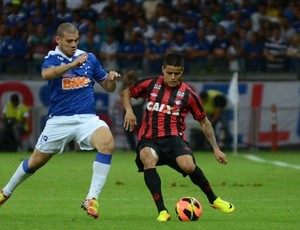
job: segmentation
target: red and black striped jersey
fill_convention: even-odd
[[[147,101],[143,120],[139,131],[138,132],[138,139],[153,139],[162,137],[175,136],[181,135],[184,140],[186,140],[186,136],[184,132],[186,128],[185,119],[189,112],[190,112],[195,120],[200,121],[206,117],[206,114],[202,106],[199,96],[186,84],[182,82],[177,87],[168,87],[164,82],[164,76],[159,76],[159,77],[144,79],[138,81],[129,88],[132,95],[136,99],[140,97],[145,98]]]

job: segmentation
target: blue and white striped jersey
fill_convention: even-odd
[[[76,114],[96,114],[95,108],[94,91],[93,87],[95,83],[104,80],[107,76],[107,72],[102,67],[95,55],[91,53],[87,53],[88,57],[87,61],[82,66],[71,69],[62,75],[52,80],[47,81],[50,89],[50,105],[48,111],[48,118],[55,116],[70,116]],[[57,48],[53,51],[49,51],[48,55],[45,58],[41,68],[43,69],[56,66],[65,65],[74,61],[77,57],[86,52],[78,49],[77,50],[73,57],[70,58],[65,55]]]

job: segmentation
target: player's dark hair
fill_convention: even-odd
[[[164,58],[163,65],[163,66],[167,66],[167,65],[171,66],[175,66],[179,67],[182,66],[183,68],[184,64],[184,60],[182,56],[183,55],[177,54],[169,54]]]
[[[63,23],[59,25],[57,29],[56,34],[57,36],[62,37],[64,36],[64,33],[68,33],[73,34],[78,33],[78,31],[76,27],[76,26],[71,23]]]

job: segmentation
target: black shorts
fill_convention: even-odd
[[[140,159],[139,154],[140,149],[144,148],[145,147],[149,147],[155,150],[159,158],[157,165],[167,165],[179,172],[184,176],[188,175],[187,174],[181,170],[176,161],[176,157],[184,155],[189,155],[193,157],[194,163],[195,161],[192,150],[190,148],[188,142],[184,141],[181,137],[177,136],[173,136],[171,137],[167,137],[148,140],[142,140],[138,143],[137,148],[137,156],[135,161],[139,172],[143,172],[144,168],[143,164]]]

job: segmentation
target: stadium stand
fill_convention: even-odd
[[[102,0],[76,1],[60,0],[29,0],[25,1],[11,0],[0,0],[0,7],[1,16],[0,21],[0,79],[4,79],[13,74],[16,78],[29,79],[39,79],[38,67],[41,56],[55,45],[54,40],[55,27],[62,22],[71,22],[76,24],[81,34],[80,47],[92,51],[97,56],[103,57],[102,44],[112,39],[116,42],[113,48],[119,47],[114,58],[121,71],[134,67],[146,76],[155,73],[159,74],[159,69],[155,65],[155,52],[160,57],[156,59],[161,60],[161,55],[173,51],[183,53],[187,61],[186,72],[191,80],[206,79],[228,80],[228,74],[234,71],[238,71],[241,77],[248,80],[255,79],[276,79],[295,80],[300,79],[299,67],[300,63],[300,3],[296,0],[283,1],[277,0],[270,1],[264,0],[244,0],[238,1],[230,0],[214,1],[210,0],[194,1],[179,1],[161,0],[153,1],[121,0],[108,1]],[[274,61],[274,52],[280,53],[280,58]],[[274,73],[274,65],[280,66]],[[16,70],[15,65],[22,66]]]

